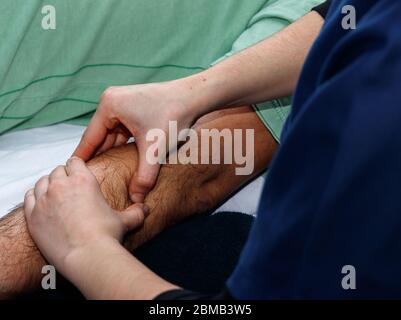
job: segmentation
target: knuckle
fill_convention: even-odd
[[[118,95],[118,87],[112,86],[110,87],[108,87],[103,93],[101,97],[101,101],[106,103],[105,106],[109,105],[108,101],[109,102],[113,101]]]
[[[48,178],[48,176],[44,176],[42,177],[36,182],[35,187],[35,188],[41,185],[46,182],[46,181]]]
[[[153,188],[155,181],[152,179],[145,177],[137,177],[136,180],[136,184],[141,188],[148,190],[152,188]]]
[[[65,166],[61,165],[58,165],[53,172],[64,170],[65,170]]]

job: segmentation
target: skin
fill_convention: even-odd
[[[249,48],[205,71],[189,77],[169,82],[129,86],[113,87],[106,90],[101,98],[99,106],[74,154],[86,161],[98,150],[106,150],[111,147],[125,143],[131,135],[135,137],[139,153],[139,162],[138,169],[132,177],[130,185],[130,196],[134,203],[142,202],[146,194],[154,187],[161,164],[150,163],[146,158],[146,151],[153,142],[146,139],[146,134],[151,130],[157,128],[163,130],[168,137],[169,121],[177,121],[179,130],[190,127],[198,119],[206,114],[219,109],[253,104],[290,95],[294,90],[306,57],[323,24],[323,18],[315,12],[311,12],[282,31],[254,46]],[[163,141],[158,141],[159,149],[163,148]]]
[[[148,163],[145,156],[148,143],[145,138],[148,131],[158,127],[166,132],[169,120],[177,120],[181,128],[187,128],[200,116],[224,106],[238,106],[244,103],[249,104],[286,95],[292,92],[307,54],[323,23],[321,17],[315,13],[311,13],[278,34],[198,75],[169,83],[124,87],[107,91],[75,154],[86,160],[98,149],[105,150],[124,141],[127,130],[135,137],[139,153],[138,168],[130,185],[130,197],[135,202],[141,202],[156,181],[161,166]],[[175,286],[160,278],[144,266],[120,244],[126,224],[105,206],[96,205],[94,199],[99,200],[100,192],[93,175],[82,160],[76,157],[63,168],[58,169],[26,195],[24,207],[29,230],[44,256],[50,261],[90,299],[150,299]],[[81,215],[91,222],[94,233],[87,239],[88,225],[80,219]],[[77,185],[87,192],[77,192]],[[128,223],[133,226],[133,218]],[[134,211],[133,206],[127,211]]]
[[[226,127],[232,128],[255,129],[255,149],[260,150],[255,159],[255,170],[252,176],[235,176],[235,165],[179,165],[166,165],[162,166],[155,188],[147,196],[145,203],[150,209],[151,214],[147,216],[142,226],[128,234],[125,238],[124,245],[130,252],[152,238],[166,228],[188,217],[211,210],[228,197],[242,185],[264,170],[268,165],[277,147],[276,142],[250,107],[244,107],[214,112],[200,119],[194,127],[198,132],[205,128],[215,128],[220,130]],[[8,298],[31,290],[38,287],[42,278],[41,267],[47,263],[34,243],[27,229],[24,215],[24,211],[21,207],[0,220],[0,293],[0,298]],[[122,211],[132,204],[128,192],[128,186],[132,175],[137,168],[138,154],[135,144],[131,144],[114,148],[96,156],[87,163],[89,170],[93,173],[108,204],[115,210]]]

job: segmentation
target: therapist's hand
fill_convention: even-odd
[[[25,197],[24,210],[29,231],[34,241],[48,262],[56,266],[58,270],[64,274],[68,272],[65,267],[65,261],[69,254],[90,245],[113,241],[122,241],[124,234],[129,231],[143,224],[145,207],[139,204],[132,206],[125,211],[117,212],[108,206],[101,192],[98,182],[80,158],[72,158],[67,163],[66,167],[62,166],[57,167],[51,174],[40,179],[32,190],[28,191]]]
[[[202,72],[186,78],[161,84],[153,84],[112,88],[106,91],[101,100],[99,107],[86,132],[75,154],[85,160],[89,159],[96,150],[102,150],[124,143],[130,135],[135,136],[139,154],[139,168],[131,184],[130,192],[133,202],[142,202],[145,194],[154,186],[160,166],[148,164],[145,157],[147,144],[144,138],[148,129],[159,128],[165,131],[169,120],[178,120],[179,129],[188,126],[199,117],[218,108],[243,106],[287,96],[293,93],[307,55],[319,33],[324,21],[318,13],[311,12],[280,32]]]
[[[142,203],[146,194],[154,187],[160,167],[159,163],[155,164],[147,161],[146,152],[150,145],[155,146],[155,141],[146,141],[146,133],[152,129],[160,129],[164,131],[167,138],[169,121],[177,121],[179,130],[190,126],[193,122],[196,114],[190,110],[197,107],[190,105],[194,98],[190,96],[191,88],[183,82],[174,81],[165,83],[115,87],[111,87],[105,91],[101,98],[98,108],[73,155],[87,161],[95,154],[126,143],[131,136],[135,137],[139,155],[138,170],[132,178],[129,189],[131,198],[134,203]],[[157,141],[158,150],[165,150],[167,141]]]

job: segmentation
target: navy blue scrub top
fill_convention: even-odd
[[[257,218],[237,267],[227,283],[228,291],[237,299],[315,298],[401,298],[401,0],[338,0],[332,2],[323,30],[308,56],[293,102],[293,108],[283,132],[281,146],[273,162],[263,193]],[[342,27],[344,5],[353,5],[356,11],[356,29],[346,30]],[[354,276],[355,282],[347,277],[345,283],[354,283],[355,287],[344,286],[344,277]],[[347,270],[343,266],[353,266],[355,273]]]

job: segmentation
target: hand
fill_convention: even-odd
[[[253,174],[248,176],[235,175],[237,164],[225,164],[222,157],[219,164],[209,164],[187,165],[183,164],[171,165],[167,164],[162,166],[155,188],[146,196],[145,203],[150,209],[151,213],[146,219],[143,226],[125,238],[124,242],[127,249],[131,251],[149,240],[167,228],[191,216],[207,212],[215,208],[246,183],[266,169],[272,158],[277,148],[277,143],[251,107],[241,107],[210,113],[198,120],[194,128],[198,133],[198,138],[202,129],[233,130],[238,129],[245,130],[251,128],[255,130],[255,150],[259,151],[255,157],[255,166]],[[135,146],[131,146],[130,150],[124,150],[127,159],[130,152],[136,153]],[[193,139],[186,144],[195,143],[195,148],[200,148],[201,143],[197,143]]]
[[[80,158],[71,158],[67,163],[66,167],[59,166],[51,174],[40,179],[32,190],[28,191],[25,196],[24,209],[28,228],[34,241],[48,262],[56,266],[59,271],[65,274],[65,261],[68,255],[76,250],[107,240],[121,241],[126,232],[141,225],[144,219],[144,205],[135,205],[122,212],[117,212],[108,206],[101,192],[96,179]]]
[[[142,203],[146,194],[154,187],[160,167],[160,163],[150,163],[146,158],[146,152],[149,146],[155,143],[146,141],[146,135],[149,130],[157,128],[163,130],[167,139],[169,121],[177,121],[179,130],[190,127],[194,120],[196,113],[190,111],[192,107],[190,104],[189,89],[179,81],[165,83],[117,87],[112,87],[106,90],[102,96],[99,106],[73,155],[87,161],[97,152],[103,152],[109,149],[126,143],[131,136],[135,137],[139,155],[139,161],[137,173],[132,177],[129,189],[131,200],[135,203]],[[156,141],[160,157],[160,152],[166,148],[166,141]]]

